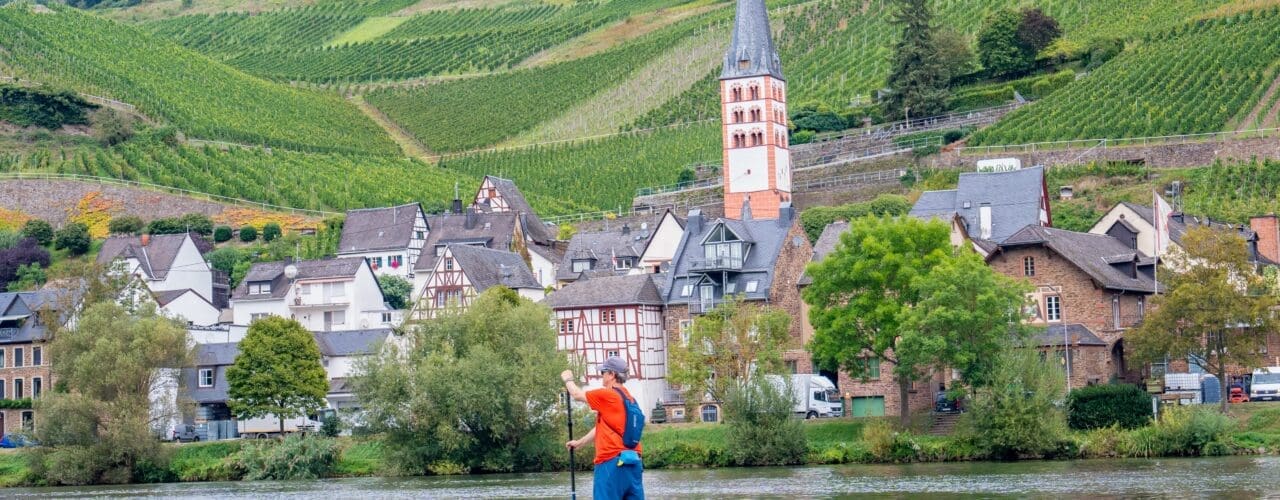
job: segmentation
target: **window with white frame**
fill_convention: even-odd
[[[250,313],[250,322],[256,321],[260,319],[264,319],[271,315],[270,313]]]
[[[1061,297],[1054,295],[1045,297],[1046,311],[1046,320],[1052,322],[1061,321],[1062,317],[1061,306]]]
[[[312,285],[308,283],[309,284],[301,284],[299,288],[299,295],[311,295]],[[375,266],[375,270],[376,268],[378,266]]]
[[[588,259],[578,259],[572,261],[572,272],[579,273],[587,271],[591,269],[591,261]]]
[[[248,293],[251,295],[271,294],[271,281],[256,281],[248,283]]]
[[[736,293],[737,283],[730,281],[725,284],[725,294],[732,294]]]
[[[744,292],[749,293],[753,293],[757,292],[758,288],[759,282],[758,280],[751,280],[746,283]]]
[[[620,357],[619,351],[617,350],[608,350],[606,353],[606,359],[610,358],[611,357]]]
[[[214,370],[211,368],[200,368],[198,375],[198,387],[205,388],[213,387],[214,383]]]
[[[403,263],[403,256],[400,255],[388,256],[388,265],[394,269],[399,268]]]
[[[685,284],[681,290],[681,297],[688,297],[692,295],[694,289],[694,285],[690,284]]]
[[[383,263],[382,257],[371,257],[368,259],[371,267],[375,270],[382,268],[382,261]]]
[[[1028,256],[1024,258],[1024,276],[1031,277],[1035,276],[1035,260],[1033,256]]]
[[[687,346],[689,342],[691,334],[691,320],[681,320],[679,323],[680,338],[682,346]]]
[[[346,282],[331,282],[324,284],[326,297],[344,297],[346,294]]]

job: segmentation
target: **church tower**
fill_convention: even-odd
[[[720,80],[722,103],[723,171],[725,215],[729,218],[752,217],[758,219],[777,219],[782,207],[791,204],[791,165],[788,141],[786,98],[786,82],[782,75],[779,57],[773,43],[764,0],[738,0],[731,46],[726,53]]]

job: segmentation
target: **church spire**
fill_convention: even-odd
[[[735,18],[735,25],[731,44],[725,55],[721,79],[728,79],[767,75],[780,80],[785,80],[782,75],[780,60],[772,40],[765,0],[738,0]]]

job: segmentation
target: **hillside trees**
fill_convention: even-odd
[[[891,92],[883,102],[884,112],[887,117],[932,116],[940,114],[946,110],[950,73],[943,65],[935,38],[936,32],[931,5],[927,0],[898,0],[893,22],[902,29],[902,37],[895,47],[887,84]]]
[[[413,291],[413,284],[405,278],[393,275],[383,275],[378,278],[378,283],[387,302],[391,308],[397,310],[406,309],[410,301],[410,297]]]
[[[228,388],[228,405],[239,419],[266,417],[272,415],[279,418],[279,433],[284,434],[284,421],[288,418],[304,416],[324,407],[328,386],[328,381],[315,338],[296,321],[274,316],[253,321],[245,338],[239,343],[240,351],[234,363],[226,369]]]
[[[994,14],[987,19],[978,37],[980,59],[985,69],[992,75],[1006,75],[1026,72],[1034,67],[1037,54],[1063,34],[1057,20],[1037,8],[1028,8],[1018,12],[1011,10],[1003,10]]]

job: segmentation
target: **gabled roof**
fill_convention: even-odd
[[[520,190],[512,180],[489,175],[484,178],[489,180],[507,204],[510,210],[518,214],[520,223],[527,237],[541,244],[547,244],[554,240],[554,235],[546,225],[538,216]],[[477,208],[485,212],[492,212],[493,208],[483,204],[477,204]]]
[[[228,343],[219,343],[197,344],[195,348],[195,365],[201,367],[218,366],[222,366],[234,364],[236,356],[239,354],[238,343],[232,342]]]
[[[450,213],[428,216],[428,225],[431,229],[423,248],[422,253],[415,266],[415,270],[428,272],[435,268],[437,246],[446,246],[453,243],[479,244],[488,248],[506,250],[512,248],[519,217],[515,212],[497,213],[483,213],[470,210],[462,214]]]
[[[320,351],[324,356],[334,357],[353,356],[372,354],[377,347],[386,340],[391,333],[391,329],[385,328],[376,329],[329,332],[313,332]]]
[[[1171,239],[1174,243],[1181,245],[1181,241],[1186,231],[1194,227],[1210,227],[1214,229],[1223,229],[1237,231],[1240,237],[1248,241],[1257,240],[1257,234],[1246,224],[1232,224],[1220,221],[1215,221],[1208,218],[1182,214],[1175,214],[1169,221],[1169,227]],[[1127,202],[1120,203],[1137,214],[1146,222],[1154,227],[1154,215],[1151,207]]]
[[[502,285],[512,289],[542,289],[541,285],[536,279],[520,255],[511,252],[467,245],[450,246],[448,250],[477,292],[482,292],[494,286]]]
[[[850,224],[845,221],[837,221],[827,225],[818,239],[813,246],[813,255],[811,260],[814,262],[819,262],[825,259],[827,255],[833,252],[838,244],[841,236],[844,232],[848,231]],[[807,285],[812,283],[812,278],[806,272],[802,276],[799,282],[800,285]]]
[[[1111,289],[1149,293],[1156,291],[1153,274],[1155,260],[1136,251],[1112,236],[1068,231],[1036,225],[1029,225],[1012,235],[999,245],[1003,249],[1025,246],[1045,246],[1066,259],[1087,274],[1102,287]],[[1136,279],[1126,270],[1126,264],[1136,261],[1139,269]]]
[[[968,234],[975,239],[982,238],[980,223],[980,208],[985,204],[991,208],[991,235],[987,239],[1000,242],[1027,225],[1040,223],[1040,213],[1044,199],[1044,167],[1031,167],[1013,171],[999,172],[968,172],[960,174],[957,189],[945,191],[932,191],[923,193],[910,212],[911,216],[926,219],[942,217],[947,218],[952,213],[960,215],[965,223]]]
[[[596,277],[578,280],[551,294],[543,303],[555,309],[632,305],[662,305],[663,301],[653,274],[637,274],[633,275]]]
[[[285,268],[291,264],[298,269],[296,280],[335,278],[348,278],[356,276],[361,267],[367,267],[367,261],[359,257],[347,257],[315,260],[295,261],[291,263],[284,261],[254,263],[232,294],[232,299],[247,299],[266,298],[248,295],[248,283],[268,281],[272,283],[270,298],[283,298],[288,292],[288,280],[285,274]]]
[[[47,310],[56,312],[61,305],[64,295],[75,291],[67,289],[45,289],[40,291],[26,292],[12,292],[0,293],[0,329],[5,334],[0,336],[0,344],[15,344],[46,340],[46,327],[39,315]],[[64,318],[68,315],[58,314]],[[78,296],[71,299],[78,300]]]
[[[180,297],[189,293],[194,295],[201,300],[212,305],[209,300],[201,295],[193,289],[182,289],[180,290],[174,290],[153,292],[153,296],[156,302],[160,307],[164,307]]]
[[[1034,336],[1032,340],[1035,346],[1041,347],[1054,346],[1062,346],[1065,340],[1069,340],[1071,346],[1105,346],[1109,345],[1082,324],[1052,324],[1044,331]]]
[[[576,260],[589,259],[593,260],[591,270],[613,272],[624,274],[630,270],[615,270],[614,257],[628,257],[638,261],[654,232],[652,228],[642,232],[625,226],[606,231],[577,233],[571,238],[557,272],[557,279],[561,281],[570,281],[578,279],[580,273],[573,272],[572,262]]]
[[[424,213],[419,203],[411,203],[395,207],[391,207],[351,210],[347,212],[338,249],[338,255],[345,254],[408,248],[412,239],[416,219]]]
[[[783,80],[780,59],[773,43],[765,0],[738,0],[737,4],[734,29],[730,46],[725,54],[721,79],[739,78],[766,75]]]
[[[776,219],[731,220],[727,219],[706,220],[698,213],[691,213],[682,238],[672,262],[671,273],[663,293],[667,304],[677,303],[681,304],[696,301],[696,297],[681,297],[683,285],[693,285],[708,277],[723,287],[726,283],[720,283],[723,277],[719,272],[708,274],[692,271],[695,262],[705,259],[702,243],[715,228],[723,224],[740,237],[748,240],[751,244],[740,269],[728,274],[728,281],[735,284],[737,294],[748,300],[766,300],[774,283],[777,258],[787,244],[809,244],[803,236],[796,236],[794,242],[789,236],[795,217],[794,210],[787,209]],[[752,281],[757,283],[755,292],[746,292],[746,284]]]
[[[184,242],[190,238],[202,256],[212,249],[212,245],[197,234],[191,233],[144,236],[149,240],[144,246],[142,236],[113,236],[103,242],[96,260],[97,264],[106,265],[119,258],[132,258],[139,261],[143,272],[151,279],[162,280],[166,278]]]

